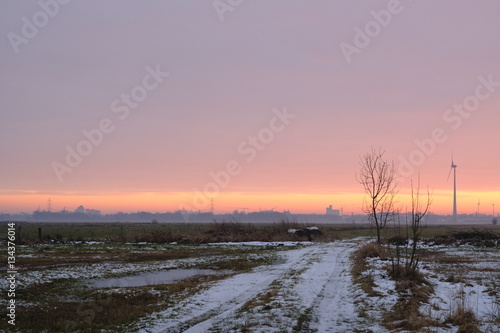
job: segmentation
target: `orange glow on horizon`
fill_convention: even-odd
[[[60,211],[64,209],[74,211],[80,204],[87,208],[100,210],[104,213],[129,212],[145,211],[156,212],[176,211],[182,209],[190,211],[211,211],[211,198],[196,199],[194,193],[130,192],[125,193],[111,193],[103,195],[88,193],[81,194],[47,193],[1,194],[0,199],[1,204],[0,211],[7,213],[32,212],[38,209],[47,211],[49,197],[51,201],[52,211]],[[273,210],[281,212],[287,209],[292,213],[309,213],[324,214],[327,206],[332,205],[334,209],[343,209],[344,215],[362,213],[362,207],[365,196],[363,193],[346,193],[333,194],[275,193],[222,193],[213,197],[215,213],[231,213],[236,210],[249,212],[263,210]],[[457,197],[458,214],[472,214],[477,212],[477,202],[481,201],[480,214],[492,214],[494,200],[500,198],[500,192],[460,192]],[[433,191],[430,212],[446,215],[451,214],[452,200],[452,191]],[[397,206],[402,212],[411,207],[411,197],[409,193],[399,193]],[[421,192],[421,202],[426,200],[426,193]],[[500,211],[500,205],[496,211]]]

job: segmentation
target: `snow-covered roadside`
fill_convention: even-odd
[[[455,264],[449,264],[445,267],[439,263],[426,262],[423,271],[428,275],[428,279],[434,287],[435,291],[428,304],[422,308],[422,313],[427,313],[434,318],[443,321],[449,316],[457,312],[460,308],[466,311],[471,311],[479,321],[478,326],[482,332],[500,333],[500,328],[492,321],[500,319],[500,251],[489,248],[481,248],[470,246],[465,246],[458,248],[445,248],[440,250],[448,256],[455,256],[466,261]],[[455,332],[456,328],[452,326],[446,329],[442,329],[441,332]],[[454,277],[454,281],[450,281],[450,277]]]
[[[437,326],[428,326],[429,330],[442,333],[457,333],[458,327],[451,324],[447,319],[457,313],[458,309],[473,312],[478,321],[478,326],[482,332],[489,332],[500,333],[500,329],[492,322],[500,317],[500,291],[499,287],[500,255],[499,250],[469,246],[454,247],[432,246],[421,246],[431,252],[442,253],[447,256],[444,261],[423,260],[419,269],[433,288],[434,292],[430,296],[428,302],[420,305],[420,314],[429,319],[433,319]],[[399,294],[394,292],[395,282],[388,276],[387,269],[388,261],[384,261],[379,258],[367,258],[371,268],[366,274],[371,276],[376,286],[374,290],[380,295],[373,297],[364,297],[365,303],[365,312],[376,320],[381,322],[381,312],[390,310],[396,303]],[[376,332],[385,332],[378,328]]]
[[[152,315],[148,318],[140,321],[137,326],[141,332],[203,332],[212,331],[237,332],[248,326],[255,332],[291,331],[294,326],[303,325],[322,332],[347,330],[358,325],[353,294],[354,288],[351,283],[349,256],[357,245],[353,240],[323,244],[315,244],[302,248],[280,252],[283,262],[279,264],[258,267],[251,272],[237,275],[216,283],[212,287],[184,300],[177,306]]]

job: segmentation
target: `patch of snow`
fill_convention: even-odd
[[[311,226],[313,227],[308,227],[305,229],[312,230],[319,230],[319,228],[315,226]]]
[[[209,243],[206,245],[217,246],[222,245],[235,246],[239,245],[248,246],[283,246],[294,247],[300,245],[310,245],[315,244],[314,242],[304,241],[299,242],[295,241],[272,242],[253,241],[250,241],[248,242],[227,242],[213,243]]]
[[[104,244],[104,242],[96,241],[69,241],[64,244],[82,244],[93,245]]]

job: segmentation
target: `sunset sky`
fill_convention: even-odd
[[[475,213],[480,199],[482,213],[491,213],[494,202],[500,212],[500,30],[500,2],[491,0],[397,1],[266,1],[262,0],[154,1],[1,1],[0,6],[0,69],[0,211],[12,213],[46,209],[50,197],[53,210],[73,210],[79,205],[108,212],[209,210],[212,197],[216,213],[262,209],[289,210],[296,213],[323,213],[328,204],[347,213],[361,211],[363,195],[361,186],[356,180],[360,157],[373,147],[385,149],[387,158],[393,160],[400,179],[401,207],[407,204],[411,178],[433,192],[432,212],[450,215],[452,208],[453,175],[448,180],[452,155],[457,166],[458,213]]]

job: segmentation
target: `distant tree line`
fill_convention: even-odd
[[[342,223],[362,222],[366,221],[366,216],[362,215],[351,215],[342,217],[334,215],[314,214],[292,214],[289,212],[267,211],[251,212],[243,212],[235,211],[230,214],[214,214],[210,212],[191,212],[179,210],[174,212],[157,212],[155,213],[143,211],[129,213],[121,212],[110,214],[91,214],[78,212],[62,211],[58,212],[40,211],[36,211],[31,214],[0,214],[0,221],[28,221],[51,222],[151,222],[155,223],[168,222],[191,222],[200,223],[234,219],[244,223],[255,222],[274,222],[289,219],[293,219],[300,222],[317,223],[327,223],[344,222]]]

